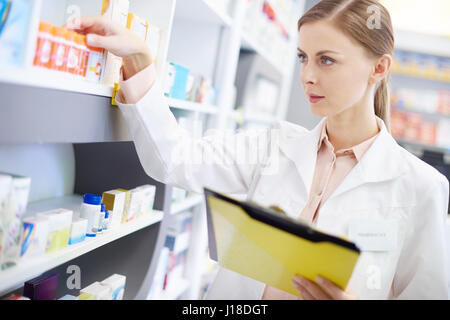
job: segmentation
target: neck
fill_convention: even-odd
[[[373,108],[362,106],[355,106],[337,114],[326,118],[326,127],[328,138],[335,150],[350,148],[376,135],[380,130],[378,127],[377,120]],[[369,105],[373,106],[373,102]]]

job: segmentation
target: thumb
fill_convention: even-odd
[[[86,39],[86,41],[89,46],[103,48],[107,50],[110,50],[113,46],[113,42],[111,38],[111,36],[103,36],[96,34],[87,34]]]

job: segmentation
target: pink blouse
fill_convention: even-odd
[[[299,218],[316,225],[320,207],[329,197],[356,164],[360,161],[364,154],[369,148],[376,138],[378,134],[350,148],[334,151],[334,148],[328,139],[325,120],[322,128],[320,138],[318,142],[318,151],[314,176],[308,201],[301,213]],[[138,102],[146,93],[151,87],[156,77],[154,65],[152,64],[129,79],[124,81],[121,74],[120,89],[117,100],[124,103],[133,104]],[[284,300],[297,299],[297,297],[288,293],[266,285],[262,299],[279,299]]]

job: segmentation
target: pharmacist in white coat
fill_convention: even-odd
[[[294,278],[293,284],[304,299],[447,299],[449,270],[445,236],[449,191],[449,181],[436,170],[398,145],[387,129],[388,117],[386,80],[392,61],[393,40],[390,20],[381,6],[382,22],[375,38],[343,32],[349,22],[335,13],[351,9],[349,15],[361,10],[361,18],[366,14],[365,7],[351,8],[353,1],[323,1],[314,8],[323,17],[333,17],[336,21],[318,19],[319,14],[305,14],[299,22],[299,56],[301,64],[301,83],[311,103],[312,112],[324,118],[312,131],[285,121],[277,121],[270,128],[236,133],[206,135],[196,139],[178,125],[165,100],[160,79],[155,74],[150,55],[128,31],[98,18],[82,18],[80,30],[91,34],[88,39],[89,44],[104,47],[125,58],[118,102],[146,173],[158,181],[200,193],[205,186],[224,193],[243,194],[263,205],[278,205],[291,217],[296,218],[309,207],[315,215],[313,225],[326,232],[349,237],[359,245],[362,251],[345,292],[331,283]],[[221,268],[207,295],[207,299],[262,299],[291,298],[258,281]],[[340,180],[334,175],[320,176],[323,170],[316,170],[319,165],[323,143],[333,150],[329,167],[337,170],[339,150],[351,151],[353,146],[366,143],[367,150],[354,161]],[[314,194],[315,188],[322,180],[339,182],[325,201],[313,202],[323,193]],[[356,16],[351,20],[365,26],[365,20]],[[374,5],[377,1],[359,0],[359,4]],[[322,187],[330,191],[329,182]]]

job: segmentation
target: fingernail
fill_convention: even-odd
[[[322,283],[323,283],[323,279],[324,281],[323,277],[322,277],[318,275],[319,276],[316,276],[315,280],[317,281],[315,282]]]

